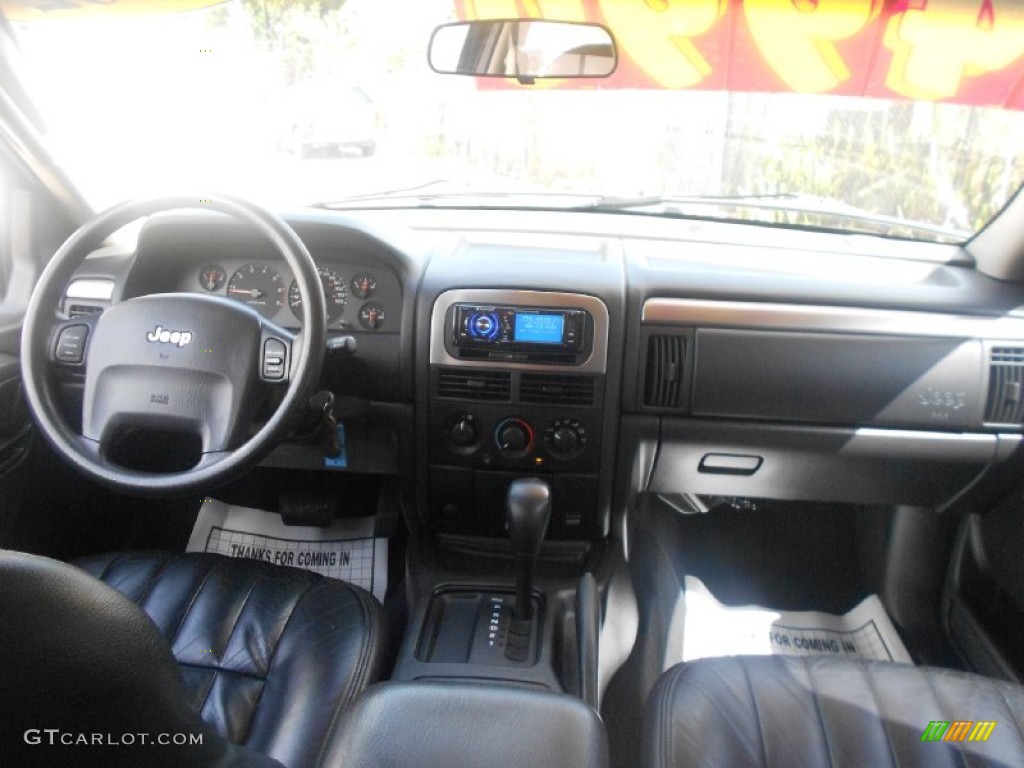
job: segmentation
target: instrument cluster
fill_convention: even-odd
[[[263,316],[285,326],[294,326],[301,321],[303,298],[296,282],[285,265],[265,262],[248,262],[239,265],[227,263],[209,263],[200,268],[197,275],[199,289],[205,292],[224,296],[251,306]],[[368,269],[361,265],[318,265],[318,272],[324,294],[329,328],[377,331],[388,327],[388,305],[397,306],[398,284],[393,275]]]

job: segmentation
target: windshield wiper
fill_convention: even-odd
[[[973,233],[965,230],[876,213],[852,206],[840,200],[790,193],[724,196],[661,196],[631,197],[602,197],[591,203],[576,207],[572,210],[604,212],[624,212],[639,211],[645,208],[659,208],[658,214],[686,215],[683,206],[702,207],[738,207],[763,210],[813,214],[852,221],[858,221],[928,233],[962,241],[969,239]]]

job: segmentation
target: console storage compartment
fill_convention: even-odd
[[[609,761],[606,732],[596,712],[575,697],[505,685],[461,682],[380,683],[364,692],[348,713],[322,765],[357,765],[363,768],[452,768],[515,764],[523,766],[563,766],[567,768],[606,768]]]

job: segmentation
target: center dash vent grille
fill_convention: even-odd
[[[509,401],[511,392],[511,374],[507,372],[487,371],[474,371],[458,369],[440,369],[438,379],[438,397],[493,401]]]
[[[1024,419],[1024,362],[1024,348],[1016,347],[996,347],[991,349],[989,389],[984,422],[992,424],[1020,424]]]
[[[646,372],[644,392],[644,404],[648,407],[677,409],[681,407],[684,393],[685,337],[681,336],[656,334],[649,337],[646,364]]]
[[[520,401],[526,403],[569,405],[584,407],[592,407],[595,401],[595,381],[593,377],[569,375],[523,373],[520,382]]]

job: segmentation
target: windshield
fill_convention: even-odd
[[[44,119],[50,151],[96,209],[130,197],[184,191],[235,193],[271,205],[456,205],[596,209],[655,215],[741,219],[941,241],[963,241],[995,215],[1024,182],[1024,118],[1019,65],[1024,28],[1012,10],[995,18],[992,2],[977,1],[979,13],[947,17],[963,27],[953,35],[935,14],[917,10],[879,13],[880,2],[845,2],[845,12],[827,15],[827,2],[791,4],[805,15],[757,16],[766,1],[677,3],[571,2],[526,3],[552,15],[584,13],[610,27],[620,60],[612,78],[518,82],[438,75],[428,67],[427,45],[436,25],[474,15],[517,16],[515,1],[419,0],[398,5],[374,0],[236,0],[168,14],[19,12],[20,3],[4,3],[32,76],[28,88]]]

